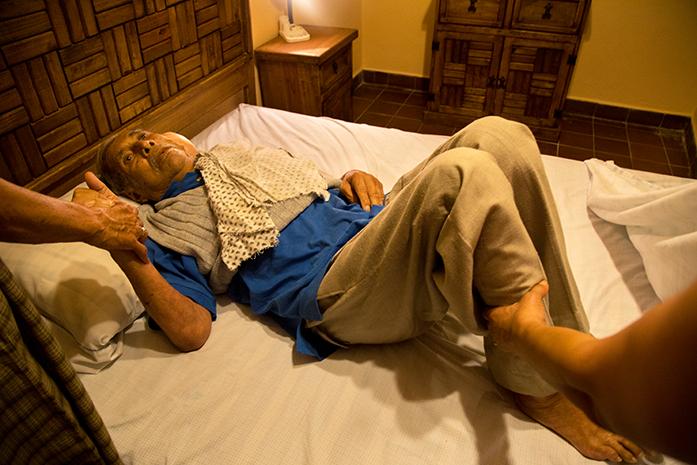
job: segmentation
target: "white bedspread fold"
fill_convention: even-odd
[[[658,296],[663,300],[684,289],[697,279],[697,202],[697,181],[623,169],[613,163],[592,159],[585,162],[591,174],[591,183],[588,193],[588,207],[597,215],[609,222],[625,226],[630,239],[641,255],[648,278]]]

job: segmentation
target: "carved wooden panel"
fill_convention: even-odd
[[[584,19],[591,0],[439,0],[435,24],[429,98],[425,119],[429,122],[463,126],[476,118],[489,114],[501,115],[527,124],[540,139],[556,140],[559,132],[558,123],[578,48]]]
[[[98,143],[102,138],[230,63],[251,57],[247,0],[0,0],[0,176],[20,184],[27,184],[76,154]]]
[[[568,59],[574,48],[574,43],[562,42],[552,44],[545,42],[513,38],[509,38],[505,43],[500,75],[506,77],[497,104],[496,113],[509,118],[520,119],[537,124],[543,124],[543,120],[554,119],[554,110],[560,107],[564,88],[560,83],[566,82],[570,67]]]
[[[439,90],[434,96],[433,107],[438,111],[442,111],[475,117],[485,115],[493,111],[494,94],[495,90],[492,85],[492,81],[498,73],[503,38],[493,35],[455,33],[451,32],[443,32],[438,35],[437,39],[440,44],[440,49],[436,59],[438,72],[435,76],[433,87]]]

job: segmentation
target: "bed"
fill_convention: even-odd
[[[146,329],[141,318],[126,333],[122,358],[100,374],[81,377],[106,422],[120,452],[135,463],[239,463],[338,464],[371,463],[390,464],[457,463],[508,464],[547,463],[591,464],[561,439],[522,415],[507,394],[498,389],[487,373],[480,339],[465,334],[454,320],[414,341],[393,345],[356,347],[318,363],[293,353],[293,342],[270,320],[253,316],[247,309],[221,298],[212,336],[202,350],[191,354],[174,354],[162,336]],[[644,273],[640,256],[621,227],[596,218],[587,210],[588,169],[580,162],[544,156],[544,163],[554,190],[566,236],[569,258],[595,336],[610,335],[659,301]],[[218,142],[246,138],[256,144],[279,146],[312,159],[326,172],[338,175],[353,167],[376,173],[386,186],[444,141],[445,137],[415,134],[241,104],[239,108],[193,138],[197,147],[210,148]]]
[[[136,319],[121,338],[119,356],[98,373],[79,375],[104,421],[125,463],[146,464],[167,463],[344,464],[365,463],[398,464],[448,463],[515,464],[561,463],[576,464],[591,463],[556,435],[525,417],[515,406],[509,395],[496,387],[486,369],[481,342],[477,337],[465,334],[454,319],[414,341],[392,345],[356,347],[317,362],[293,352],[293,341],[270,319],[253,315],[248,309],[219,296],[217,317],[210,340],[197,353],[177,354],[161,333],[148,329],[143,317]],[[563,224],[570,262],[595,336],[612,334],[659,301],[644,271],[641,257],[627,236],[626,228],[597,218],[586,206],[590,172],[583,162],[542,156]],[[388,186],[446,139],[442,136],[419,134],[285,112],[244,103],[192,138],[198,148],[210,148],[219,142],[245,138],[256,144],[280,147],[314,160],[326,172],[338,175],[354,167],[374,173]],[[665,463],[678,463],[666,457]]]
[[[507,393],[498,388],[487,371],[481,339],[467,334],[452,317],[419,338],[399,344],[354,347],[318,362],[293,352],[293,341],[272,320],[257,316],[223,296],[217,298],[218,317],[207,345],[194,353],[177,353],[160,332],[149,329],[133,296],[116,302],[126,309],[97,355],[93,364],[80,363],[81,354],[67,347],[75,334],[64,332],[54,314],[46,321],[79,371],[81,380],[105,424],[123,463],[136,464],[420,464],[592,464],[562,439],[520,413]],[[254,143],[281,148],[315,161],[323,171],[337,176],[354,167],[375,174],[387,188],[446,139],[442,136],[417,134],[255,106],[246,1],[186,2],[133,2],[133,17],[115,25],[105,15],[113,10],[91,11],[114,38],[120,26],[128,38],[131,20],[144,29],[159,24],[178,24],[179,52],[191,37],[181,32],[187,26],[176,17],[194,11],[196,20],[200,56],[216,64],[165,98],[161,87],[146,109],[120,124],[107,118],[75,153],[43,169],[15,153],[3,176],[38,190],[68,196],[92,161],[98,144],[108,136],[135,127],[182,132],[204,151],[220,142],[245,138]],[[569,261],[588,315],[592,333],[600,337],[612,334],[660,301],[644,266],[643,256],[630,238],[626,225],[610,222],[593,213],[588,204],[591,166],[578,161],[542,156],[563,225]],[[95,280],[107,294],[129,295],[128,287],[108,263],[108,256],[87,246],[24,246],[0,243],[0,255],[42,310],[58,305],[56,296],[36,283],[37,272],[82,286]],[[4,111],[4,140],[23,141],[36,135],[44,118],[27,114],[24,124],[10,119]],[[692,189],[693,181],[637,172],[624,174],[658,185]],[[155,58],[143,65],[145,76],[175,64],[174,49],[171,55],[150,50]],[[57,248],[63,248],[62,262],[89,274],[78,278],[56,272],[50,257],[57,257]],[[218,45],[207,42],[205,18],[213,17],[210,7],[216,6]],[[101,87],[87,103],[93,114],[106,94]],[[21,267],[32,259],[44,264],[42,270]],[[59,30],[55,36],[70,42],[75,36]],[[92,295],[85,295],[85,306],[96,309]],[[70,14],[49,8],[50,18]],[[66,306],[77,305],[75,294],[69,294]],[[41,138],[36,153],[51,145]],[[12,170],[24,160],[26,172]],[[226,35],[238,37],[224,46]],[[666,456],[662,463],[678,464]]]

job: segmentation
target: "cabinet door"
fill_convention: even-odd
[[[505,8],[506,4],[505,0],[440,0],[440,6],[439,17],[441,23],[462,24],[499,27],[502,26],[505,14]]]
[[[561,105],[570,74],[571,65],[569,58],[575,47],[574,42],[560,42],[542,41],[514,38],[507,38],[504,44],[503,57],[499,74],[505,80],[498,83],[495,107],[495,113],[508,118],[524,122],[531,125],[552,126],[556,124],[554,113]]]
[[[437,50],[434,50],[431,89],[434,98],[429,104],[429,110],[475,117],[483,116],[492,112],[496,88],[492,87],[496,80],[500,61],[503,38],[496,35],[460,33],[441,31],[436,37]]]

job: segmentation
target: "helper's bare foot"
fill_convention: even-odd
[[[589,458],[597,460],[623,461],[631,463],[636,463],[642,454],[642,449],[629,440],[602,428],[590,419],[586,414],[560,393],[540,398],[513,393],[519,407],[526,414],[562,437],[577,449],[580,453]]]

